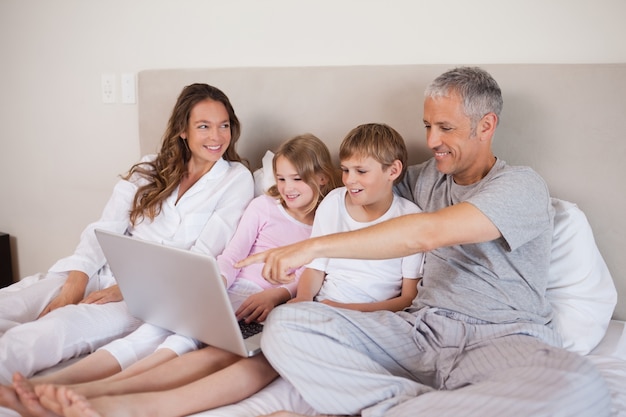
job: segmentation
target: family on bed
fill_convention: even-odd
[[[326,145],[309,133],[287,140],[273,155],[274,185],[265,194],[254,198],[253,176],[235,149],[242,129],[229,99],[219,89],[205,84],[185,86],[174,106],[158,155],[143,158],[117,183],[100,219],[86,228],[73,255],[58,261],[47,273],[29,277],[0,291],[0,405],[26,416],[65,416],[185,415],[240,401],[262,389],[280,374],[321,414],[374,416],[459,415],[608,416],[611,397],[601,376],[586,358],[561,348],[561,338],[551,323],[552,312],[546,294],[554,211],[545,181],[529,167],[510,166],[493,154],[491,145],[503,104],[500,88],[490,74],[477,67],[457,67],[437,77],[425,90],[423,121],[432,159],[407,168],[407,151],[402,137],[389,125],[374,123],[357,126],[346,135],[339,150],[340,172],[334,167]],[[217,256],[238,319],[265,322],[261,355],[245,358],[134,319],[128,312],[93,233],[96,227]],[[66,359],[92,352],[88,356],[55,372],[42,375],[35,374]],[[286,409],[274,415],[289,416],[296,414]]]

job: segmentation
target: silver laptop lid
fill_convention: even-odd
[[[207,255],[142,240],[128,236],[97,229],[95,233],[131,314],[142,320],[179,334],[197,339],[209,345],[224,349],[245,357],[258,353],[260,334],[244,340],[234,313],[215,258]],[[247,342],[253,346],[247,347]]]

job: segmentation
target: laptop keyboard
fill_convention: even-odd
[[[239,324],[240,329],[244,339],[245,339],[254,335],[261,332],[263,329],[263,324],[256,322],[246,323],[246,322],[242,320],[238,322]]]

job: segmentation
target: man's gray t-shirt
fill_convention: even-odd
[[[413,308],[437,307],[465,314],[472,317],[494,323],[527,322],[546,324],[551,320],[551,308],[545,296],[549,267],[554,211],[551,205],[549,192],[544,180],[534,171],[527,167],[508,166],[504,161],[498,159],[488,174],[480,182],[467,186],[456,185],[451,176],[442,174],[437,170],[435,160],[431,159],[419,165],[409,167],[402,183],[396,187],[400,195],[415,202],[425,212],[433,212],[448,206],[462,202],[469,202],[483,212],[501,232],[502,237],[490,242],[461,245],[439,248],[425,254],[424,273]]]

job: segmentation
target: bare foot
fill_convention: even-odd
[[[68,388],[64,387],[60,387],[57,391],[57,397],[59,404],[63,409],[63,415],[66,417],[102,417],[96,410],[92,408],[91,402],[83,396]]]
[[[15,411],[19,414],[24,417],[31,417],[31,415],[21,402],[15,390],[12,386],[0,385],[0,406],[5,407],[11,409]]]
[[[33,388],[33,385],[23,375],[16,373],[13,378],[13,385],[18,398],[23,408],[23,412],[16,410],[24,417],[58,417],[59,415],[43,407],[40,402]]]
[[[58,386],[51,384],[38,384],[34,386],[34,391],[38,398],[41,405],[45,408],[57,414],[62,415],[63,413],[63,408],[58,399],[57,398],[57,392],[59,388]]]
[[[71,388],[62,386],[57,389],[57,400],[63,411],[62,414],[66,417],[103,417],[107,416],[124,417],[129,417],[146,414],[142,409],[137,407],[133,400],[134,396],[105,396],[88,399]]]

